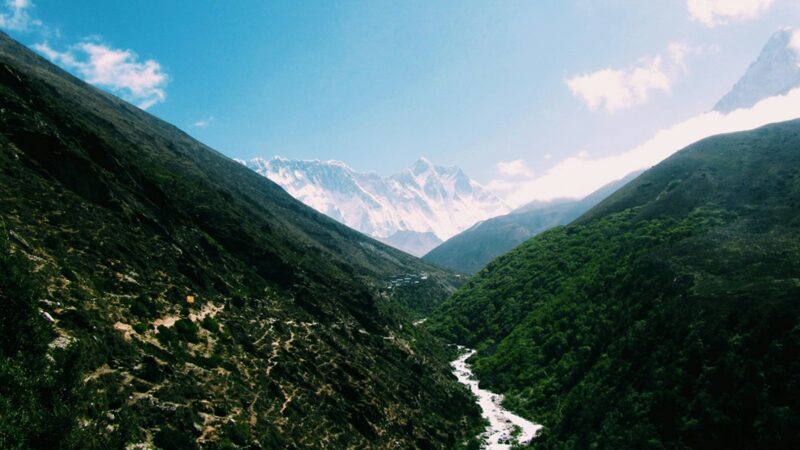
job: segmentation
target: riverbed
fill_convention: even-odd
[[[490,423],[480,437],[484,443],[482,448],[492,450],[503,450],[510,449],[513,443],[527,445],[536,435],[541,426],[525,419],[507,410],[501,406],[503,396],[478,387],[479,381],[475,377],[470,366],[466,361],[476,352],[459,346],[459,350],[463,352],[459,358],[451,362],[454,374],[460,383],[468,387],[476,397],[484,418]]]

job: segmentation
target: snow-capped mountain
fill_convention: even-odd
[[[737,82],[731,90],[715,105],[714,110],[721,112],[729,112],[736,109],[749,107],[761,100],[768,97],[784,94],[796,87],[800,87],[800,30],[785,28],[774,33],[763,48],[757,60],[750,65],[746,72]]]
[[[351,227],[416,255],[422,255],[439,243],[479,221],[509,212],[511,208],[495,195],[467,176],[457,166],[443,167],[434,165],[422,157],[408,169],[384,179],[377,174],[357,172],[340,161],[296,160],[276,157],[271,159],[255,158],[241,163],[279,184],[297,199],[325,214]],[[421,234],[413,240],[409,232]],[[409,246],[402,243],[414,241]]]

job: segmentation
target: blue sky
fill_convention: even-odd
[[[388,174],[401,170],[421,155],[441,165],[457,164],[481,183],[541,175],[558,162],[576,155],[602,157],[636,146],[659,130],[709,110],[741,75],[771,34],[783,26],[800,26],[800,6],[793,0],[721,0],[428,1],[329,1],[285,2],[199,0],[146,2],[104,1],[8,0],[0,24],[11,35],[74,72],[138,104],[227,155],[237,158],[282,156],[342,160],[356,169]],[[91,50],[113,52],[124,65],[122,71],[99,72],[85,61]],[[612,76],[628,91],[596,92],[604,86],[600,77],[590,77],[608,68]],[[136,72],[132,82],[126,69]]]

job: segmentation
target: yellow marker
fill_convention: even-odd
[[[195,297],[192,295],[187,295],[186,300],[188,304],[193,304],[195,300]]]

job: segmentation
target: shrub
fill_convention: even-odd
[[[219,325],[217,321],[212,317],[211,316],[206,316],[203,320],[202,322],[202,326],[209,331],[214,332],[216,332],[215,333],[219,331]]]
[[[70,407],[74,405],[82,358],[80,352],[74,347],[53,352],[52,363],[48,360],[47,345],[54,335],[49,323],[42,317],[37,304],[40,292],[29,261],[19,253],[12,251],[3,223],[0,224],[0,448],[57,448],[62,446],[75,426],[74,414]]]
[[[194,343],[198,342],[197,331],[198,333],[198,328],[196,324],[190,320],[186,319],[181,319],[176,322],[174,326],[175,331],[179,338],[186,341]]]
[[[133,302],[130,307],[130,311],[133,315],[144,318],[148,318],[155,317],[158,313],[158,308],[155,302],[143,295],[139,295]]]
[[[154,443],[158,448],[166,450],[193,450],[198,448],[198,447],[192,435],[186,432],[180,431],[170,427],[165,427],[155,434],[154,439]]]

